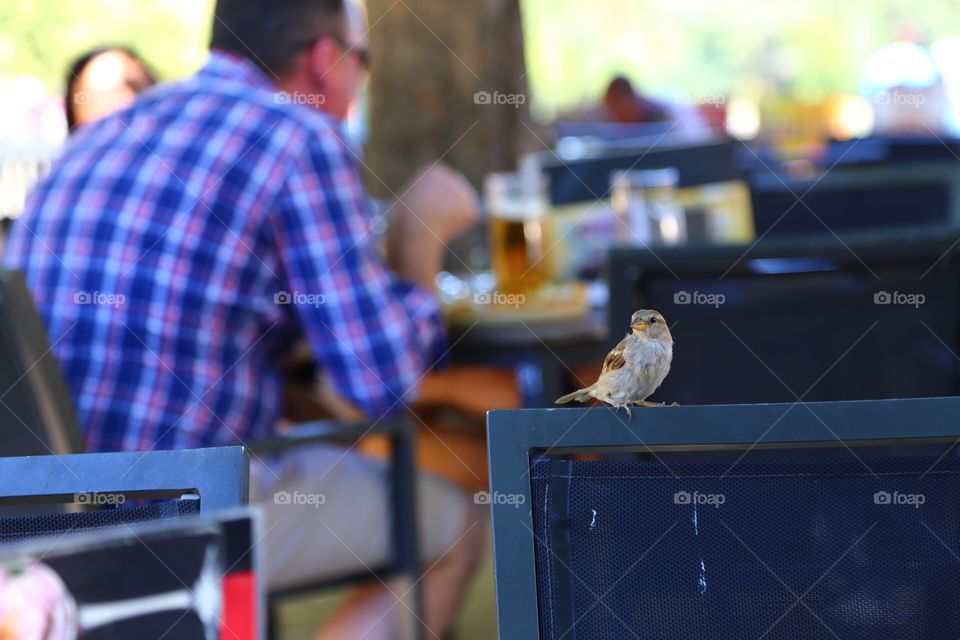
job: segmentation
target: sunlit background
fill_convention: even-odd
[[[874,123],[874,99],[879,87],[901,84],[936,85],[950,105],[943,130],[956,134],[960,120],[960,4],[941,0],[917,3],[900,0],[807,1],[802,3],[757,3],[740,0],[600,0],[588,4],[577,0],[522,0],[522,9],[531,110],[535,119],[543,123],[595,103],[612,76],[623,72],[646,93],[663,99],[702,105],[723,104],[730,132],[748,139],[777,127],[801,110],[826,114],[827,133],[840,138],[869,133]],[[212,9],[212,0],[43,0],[39,2],[5,4],[0,13],[0,141],[6,144],[55,144],[66,135],[61,102],[66,66],[79,54],[101,43],[131,45],[163,80],[179,78],[197,69],[204,59]]]

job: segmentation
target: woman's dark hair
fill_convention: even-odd
[[[67,71],[65,94],[64,92],[65,108],[68,130],[71,132],[78,126],[75,107],[76,101],[76,86],[82,72],[95,58],[107,52],[118,51],[127,55],[141,66],[151,86],[156,83],[156,79],[150,68],[136,52],[130,48],[123,46],[99,46],[81,55],[72,62]]]

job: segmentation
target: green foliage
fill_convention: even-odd
[[[760,85],[787,96],[817,100],[832,92],[856,93],[862,65],[871,53],[896,39],[906,25],[917,30],[925,42],[960,33],[960,4],[952,0],[804,0],[800,2],[758,2],[738,0],[522,0],[528,69],[532,95],[542,116],[579,103],[596,102],[612,75],[622,71],[651,93],[668,98],[672,95],[753,94]]]
[[[752,94],[760,85],[790,96],[817,99],[831,92],[856,92],[860,69],[871,52],[895,39],[906,23],[919,30],[926,41],[960,32],[960,4],[952,0],[813,0],[759,3],[747,0],[522,0],[528,72],[535,108],[544,116],[575,105],[595,102],[613,73],[624,72],[652,93],[662,96]],[[89,48],[106,43],[126,44],[136,48],[163,80],[181,77],[198,68],[205,54],[214,0],[11,0],[0,6],[0,82],[25,73],[40,77],[52,90],[60,90],[68,62]],[[452,2],[482,0],[436,0]]]
[[[212,2],[208,0],[11,0],[0,5],[0,82],[23,74],[36,75],[53,90],[62,90],[66,71],[72,60],[91,48],[105,44],[127,45],[135,49],[162,79],[181,77],[195,70],[202,62],[206,53]]]

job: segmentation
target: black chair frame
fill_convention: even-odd
[[[933,269],[955,262],[960,251],[960,227],[938,227],[911,231],[877,231],[837,236],[816,234],[786,238],[762,238],[750,245],[692,245],[681,247],[617,247],[611,250],[609,257],[609,287],[619,294],[611,296],[608,319],[610,347],[623,338],[629,317],[644,301],[645,282],[650,278],[677,277],[680,285],[684,278],[708,278],[729,275],[755,274],[754,261],[775,260],[795,261],[799,267],[815,262],[822,268],[839,271],[867,273],[867,266],[873,270],[886,264],[900,264],[911,262]]]
[[[141,499],[172,498],[193,495],[199,498],[201,513],[241,507],[248,502],[249,470],[249,457],[243,446],[204,449],[136,452],[115,452],[46,456],[0,457],[0,505],[19,505],[55,502],[74,503],[78,494],[99,494]]]
[[[960,441],[960,397],[787,404],[688,406],[634,410],[632,420],[607,408],[493,411],[488,416],[491,492],[523,497],[522,507],[492,507],[499,635],[500,640],[528,640],[539,637],[538,605],[530,471],[533,456],[544,453],[654,453],[658,451],[691,451],[740,450],[762,447],[793,449],[827,446],[891,446],[936,444],[950,450]]]

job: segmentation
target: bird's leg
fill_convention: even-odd
[[[623,404],[625,405],[621,405],[625,408],[628,415],[628,418],[632,419],[631,409],[630,408],[629,404]]]

